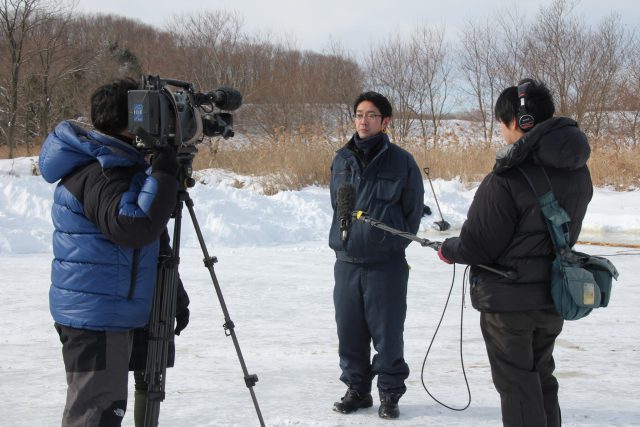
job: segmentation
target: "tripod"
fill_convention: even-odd
[[[178,269],[183,206],[186,204],[204,256],[204,263],[209,272],[226,321],[223,325],[226,336],[231,336],[244,376],[244,381],[249,390],[261,427],[265,425],[253,388],[258,380],[257,375],[248,373],[235,332],[235,326],[229,315],[213,266],[218,258],[209,256],[204,239],[195,214],[193,201],[186,189],[196,184],[191,176],[193,159],[197,150],[192,147],[181,147],[177,155],[179,166],[178,176],[181,187],[177,194],[177,203],[173,214],[174,224],[171,256],[160,256],[158,267],[158,276],[149,325],[149,338],[145,378],[148,385],[147,392],[147,402],[145,410],[145,427],[157,427],[159,418],[160,404],[164,399],[169,342],[174,340],[174,323],[178,282]]]

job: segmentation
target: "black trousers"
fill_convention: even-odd
[[[504,313],[481,313],[480,323],[491,367],[493,382],[501,398],[502,419],[504,427],[559,427],[561,423],[561,416],[558,398],[558,383],[553,374],[555,367],[553,352],[555,341],[562,329],[564,320],[551,308],[550,310]]]
[[[120,426],[126,411],[128,387],[128,367],[132,343],[132,331],[97,331],[72,328],[55,324],[62,346],[62,352],[68,385],[66,402],[61,425],[65,427],[79,427],[89,426],[112,427]]]
[[[378,376],[377,386],[380,392],[404,393],[406,389],[404,382],[410,372],[403,355],[403,333],[406,314],[406,302],[408,275],[408,265],[403,258],[382,263],[370,264],[356,264],[337,260],[334,269],[335,285],[333,294],[339,344],[340,365],[342,372],[340,379],[350,387],[362,392],[370,392],[373,377]],[[371,342],[377,353],[371,360]]]

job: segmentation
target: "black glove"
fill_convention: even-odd
[[[188,308],[183,309],[180,313],[177,313],[176,318],[175,335],[180,335],[180,332],[184,330],[187,326],[189,322],[190,312]]]
[[[423,205],[423,213],[422,217],[427,216],[432,214],[431,208],[428,206],[427,205]]]
[[[166,146],[159,147],[154,154],[152,160],[152,172],[162,172],[173,176],[177,176],[178,166],[177,157],[175,151],[170,145],[164,145]]]

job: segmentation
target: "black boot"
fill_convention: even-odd
[[[342,397],[340,402],[335,402],[333,409],[334,411],[339,412],[346,414],[353,412],[361,408],[367,408],[373,405],[372,397],[370,393],[366,393],[360,392],[354,389],[348,388],[343,398]]]
[[[378,413],[380,418],[389,419],[395,419],[399,417],[399,411],[398,402],[402,394],[398,393],[392,393],[380,392],[380,398],[381,404],[379,408]]]

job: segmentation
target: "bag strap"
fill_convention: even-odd
[[[539,202],[542,213],[545,218],[548,229],[557,254],[570,250],[569,244],[570,240],[569,235],[569,223],[571,220],[566,212],[558,203],[553,192],[550,181],[543,167],[531,162],[517,166],[517,167],[529,184]]]

